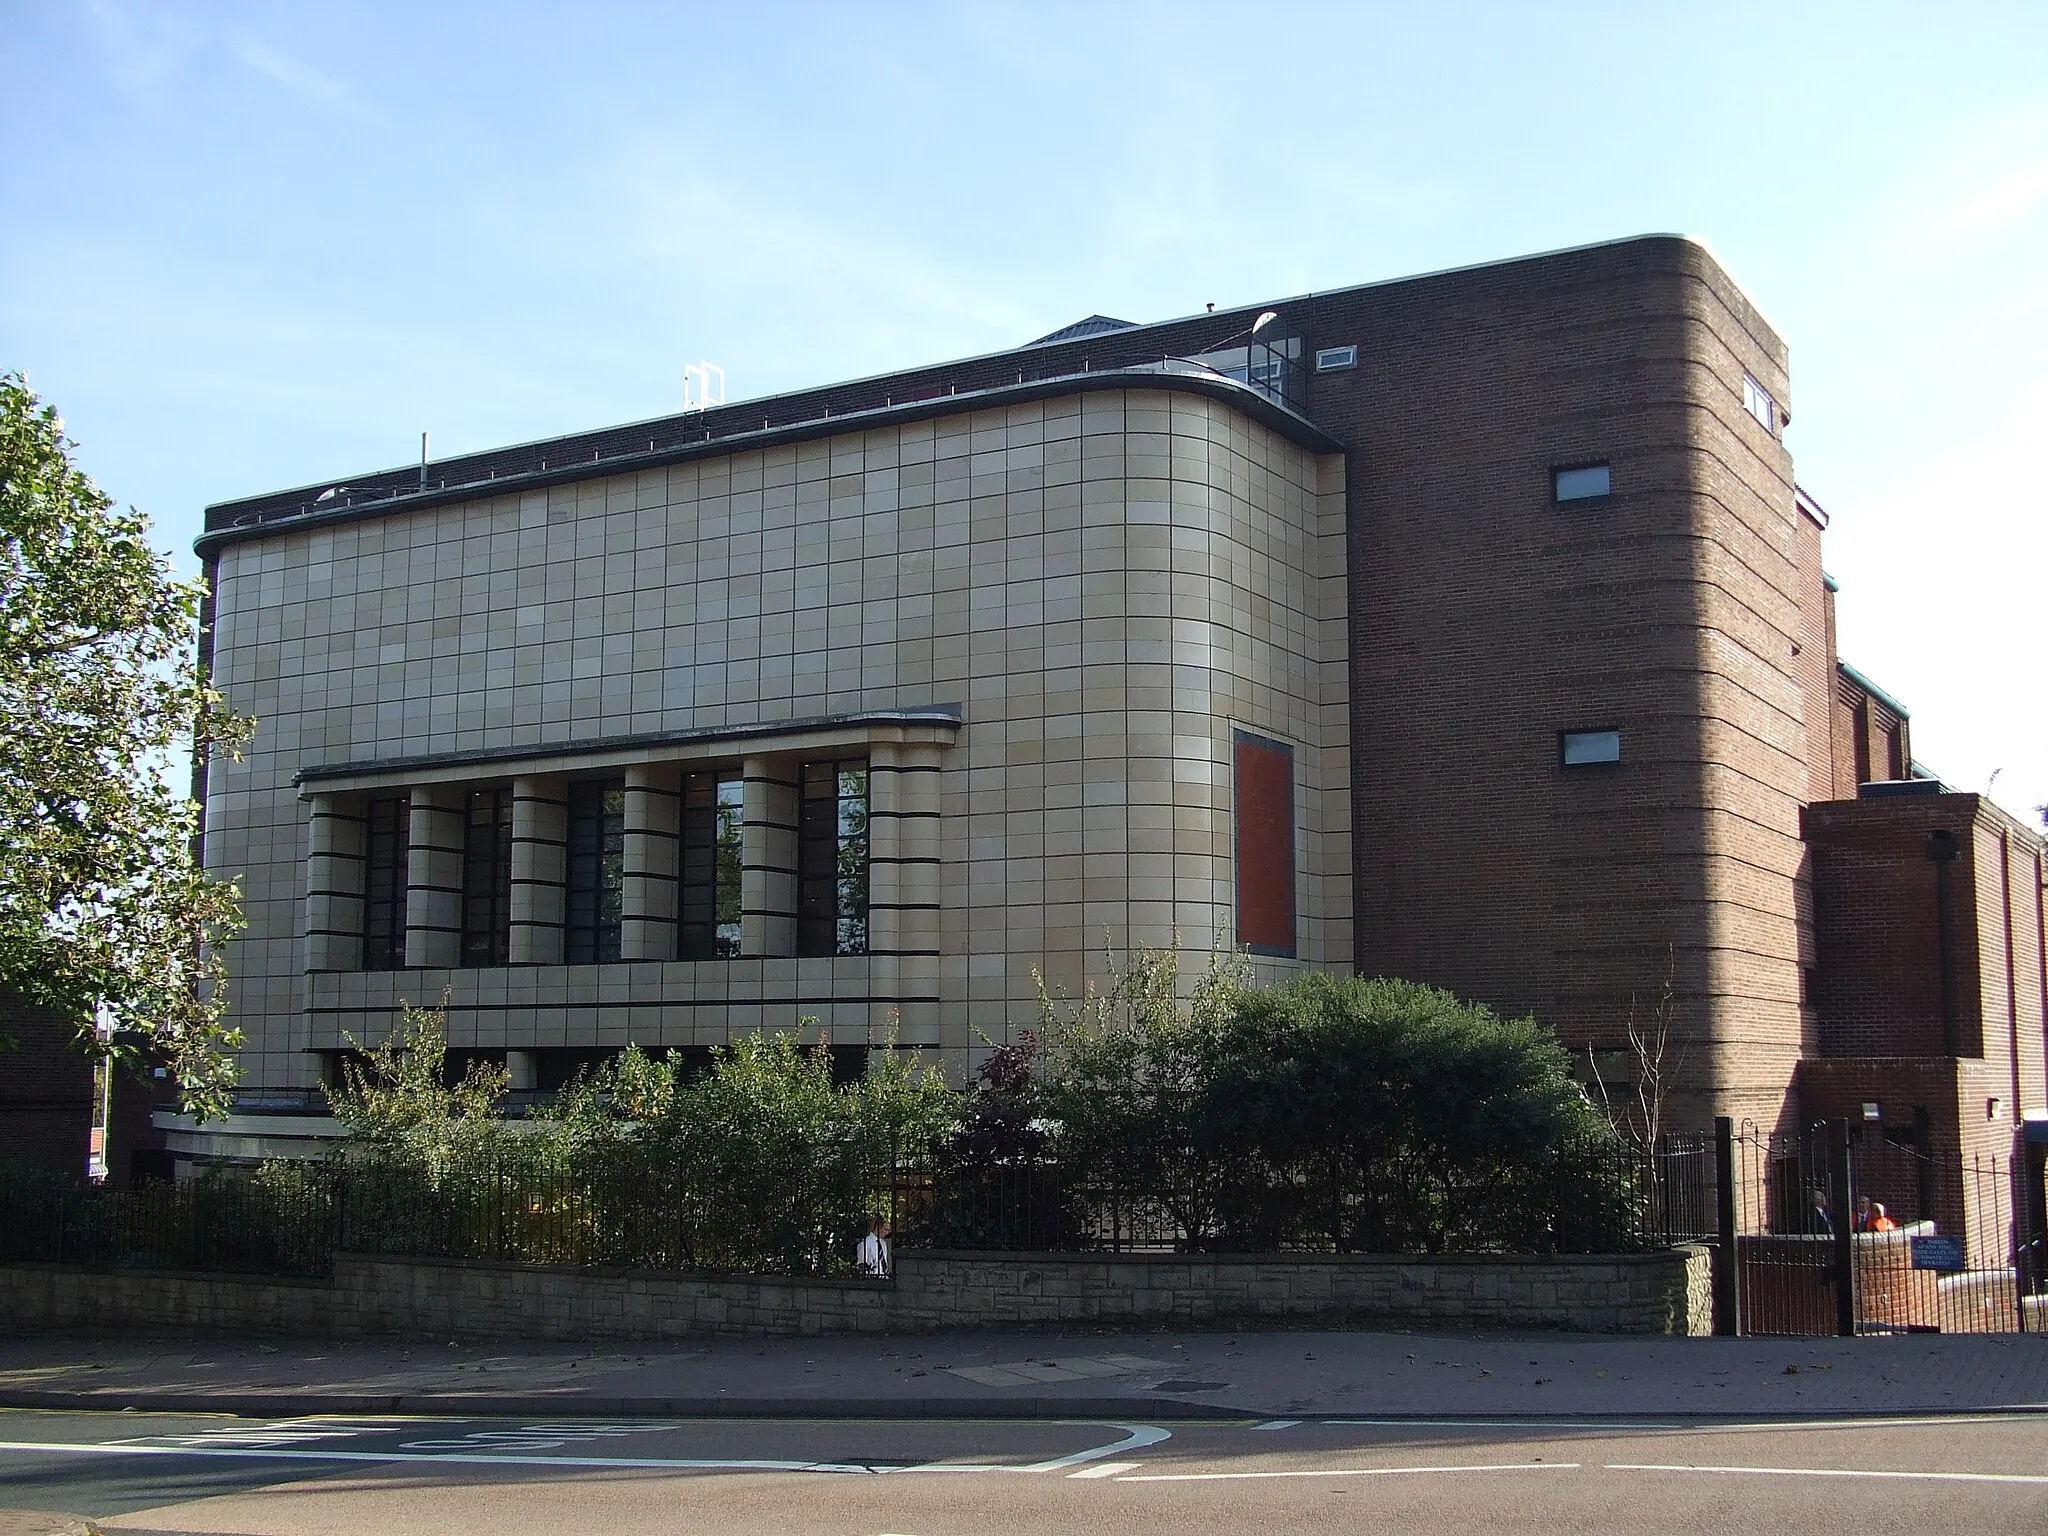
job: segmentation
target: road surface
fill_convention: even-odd
[[[112,1533],[172,1532],[246,1536],[353,1536],[363,1532],[551,1536],[656,1532],[942,1536],[1163,1532],[1176,1536],[1390,1529],[1430,1536],[1498,1529],[1596,1536],[1667,1532],[2048,1532],[2048,1417],[2022,1414],[1796,1421],[1384,1420],[1326,1418],[1234,1422],[975,1420],[289,1418],[0,1411],[0,1508],[71,1512]]]

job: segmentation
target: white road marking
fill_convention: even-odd
[[[622,1458],[485,1454],[453,1452],[422,1454],[398,1452],[268,1449],[215,1446],[181,1447],[126,1444],[0,1441],[0,1451],[112,1455],[364,1463],[552,1467],[580,1469],[702,1470],[867,1473],[873,1470],[865,1465],[786,1460]]]
[[[1826,1478],[1838,1479],[1903,1480],[2032,1485],[2048,1485],[2048,1475],[1979,1473],[1963,1472],[1796,1468],[1782,1467],[1643,1464],[1607,1464],[1607,1470]]]
[[[1125,1430],[1126,1438],[1119,1442],[1028,1465],[1020,1470],[1031,1472],[1054,1472],[1163,1442],[1171,1438],[1171,1432],[1158,1426],[1117,1424],[1100,1426]],[[1090,1427],[1076,1422],[1075,1427]]]
[[[1269,1431],[1276,1431],[1294,1427],[1303,1422],[1297,1419],[1274,1419],[1251,1426],[1254,1430]]]
[[[878,1469],[886,1474],[913,1473],[1050,1473],[1089,1463],[1124,1452],[1160,1443],[1171,1438],[1171,1431],[1155,1426],[1133,1425],[1101,1425],[1083,1421],[1057,1421],[1070,1426],[1115,1428],[1125,1430],[1125,1438],[1114,1443],[1031,1464],[974,1464],[935,1462]]]
[[[1113,1462],[1099,1462],[1067,1474],[1070,1479],[1097,1479],[1111,1477],[1137,1470],[1144,1464],[1136,1462],[1111,1461]]]
[[[1084,1421],[1061,1421],[1072,1427],[1114,1428],[1125,1432],[1121,1440],[1032,1464],[963,1464],[936,1462],[903,1467],[876,1468],[860,1463],[766,1459],[663,1458],[514,1455],[534,1444],[526,1439],[494,1451],[488,1440],[470,1450],[429,1451],[361,1451],[224,1444],[161,1444],[0,1441],[0,1452],[143,1456],[384,1464],[443,1464],[578,1469],[833,1473],[837,1474],[950,1473],[1055,1473],[1168,1440],[1172,1432],[1154,1425],[1099,1425]],[[463,1441],[412,1443],[463,1446]]]
[[[1424,1475],[1467,1473],[1534,1472],[1580,1469],[1579,1463],[1522,1463],[1508,1464],[1460,1465],[1205,1473],[1148,1474],[1120,1477],[1119,1482],[1176,1482]]]
[[[1610,1429],[1618,1431],[1680,1431],[1696,1433],[1847,1429],[2020,1422],[2039,1422],[2042,1404],[2030,1409],[1964,1414],[1911,1415],[1875,1415],[1840,1418],[1772,1417],[1729,1418],[1720,1414],[1706,1419],[1680,1415],[1658,1419],[1471,1418],[1326,1417],[1309,1420],[1313,1425],[1397,1428],[1564,1429]]]

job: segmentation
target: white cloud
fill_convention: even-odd
[[[266,44],[244,40],[235,45],[235,55],[241,62],[282,86],[308,105],[361,121],[382,122],[383,115],[359,97],[351,86]]]
[[[2048,155],[2003,174],[1935,215],[1930,227],[1939,236],[1958,241],[1976,243],[1996,239],[2024,224],[2048,199]]]

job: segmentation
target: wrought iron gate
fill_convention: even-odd
[[[1725,1330],[1746,1334],[1829,1335],[1908,1332],[2048,1332],[2048,1267],[2044,1261],[2041,1149],[2021,1148],[2018,1154],[1945,1154],[1886,1139],[1877,1129],[1836,1122],[1793,1133],[1768,1133],[1747,1122],[1737,1131],[1724,1120],[1718,1128],[1732,1196],[1721,1201],[1722,1286],[1733,1286],[1733,1306],[1717,1306]]]

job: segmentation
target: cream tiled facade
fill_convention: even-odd
[[[320,1081],[322,1053],[387,1032],[399,1002],[448,998],[451,1045],[482,1050],[719,1044],[739,1032],[806,1026],[840,1044],[895,1037],[964,1074],[983,1043],[1035,1018],[1039,977],[1070,993],[1103,974],[1105,949],[1177,945],[1195,969],[1236,942],[1232,741],[1246,731],[1293,749],[1295,957],[1256,960],[1265,974],[1351,964],[1344,458],[1276,430],[1227,391],[1103,378],[1015,403],[989,399],[757,447],[741,442],[662,466],[263,531],[219,548],[212,658],[216,681],[259,728],[244,762],[213,765],[207,796],[206,862],[241,875],[249,927],[230,955],[248,1090],[305,1090]],[[798,764],[860,758],[871,766],[871,953],[798,959],[790,938],[788,788]],[[673,959],[673,796],[679,772],[717,767],[746,779],[747,911],[739,959]],[[548,829],[565,782],[599,770],[627,777],[622,959],[563,965]],[[512,964],[464,968],[436,908],[453,901],[443,825],[464,790],[503,785],[513,792]],[[404,969],[361,969],[361,797],[390,789],[412,794]]]

